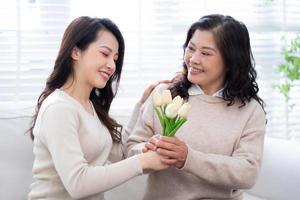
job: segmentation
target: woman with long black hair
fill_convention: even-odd
[[[30,131],[34,144],[33,148],[35,159],[33,167],[33,181],[28,199],[76,199],[80,198],[91,199],[103,199],[103,192],[112,188],[142,173],[144,169],[159,170],[164,169],[168,166],[161,163],[161,157],[155,152],[144,153],[106,166],[107,160],[124,159],[122,146],[121,126],[109,116],[109,110],[118,87],[122,69],[124,54],[124,41],[121,33],[118,28],[111,20],[107,19],[80,17],[71,22],[65,31],[53,71],[47,81],[46,86],[38,100],[37,108]],[[137,111],[135,110],[129,128],[134,126]],[[147,96],[147,91],[135,109],[139,111],[139,107]]]

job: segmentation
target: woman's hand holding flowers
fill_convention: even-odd
[[[159,155],[163,156],[161,161],[165,164],[172,166],[174,166],[177,168],[181,168],[184,166],[187,156],[188,152],[188,148],[187,145],[176,137],[170,137],[164,136],[154,135],[146,144],[143,150],[143,152],[147,152],[149,150],[156,151]]]

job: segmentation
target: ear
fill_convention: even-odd
[[[71,56],[73,60],[78,60],[80,56],[81,52],[81,51],[76,45],[72,50]]]

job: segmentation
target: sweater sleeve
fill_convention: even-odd
[[[189,172],[212,184],[227,188],[242,189],[250,189],[255,183],[257,178],[261,163],[265,130],[265,114],[259,105],[253,112],[248,121],[239,141],[237,143],[231,156],[216,154],[212,154],[200,152],[188,147],[188,153],[187,158],[182,170]]]
[[[134,128],[136,124],[140,111],[142,104],[143,103],[138,102],[135,106],[132,113],[131,117],[126,127],[125,128],[124,132],[122,132],[122,139],[121,143],[113,143],[112,149],[108,159],[109,161],[114,162],[121,160],[127,157],[127,152],[126,143],[130,134]]]
[[[127,142],[128,156],[131,156],[142,152],[143,147],[144,147],[146,142],[154,135],[159,133],[154,133],[154,115],[152,97],[153,92],[150,96],[139,110],[139,114],[137,116],[136,122],[134,127],[129,135]]]
[[[137,156],[110,165],[102,166],[90,166],[84,157],[79,140],[78,133],[79,124],[80,124],[79,118],[75,109],[65,103],[57,103],[49,106],[43,113],[41,125],[42,135],[45,145],[47,146],[52,158],[54,166],[60,178],[66,189],[72,198],[81,198],[108,190],[138,175],[142,174],[142,168]]]

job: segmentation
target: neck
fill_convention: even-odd
[[[211,96],[212,96],[221,89],[221,87],[215,88],[204,88],[200,86],[201,89],[203,90],[204,94]]]
[[[93,88],[85,84],[81,83],[80,82],[80,81],[70,77],[67,81],[61,88],[64,91],[81,103],[84,105],[90,102],[89,101],[90,94]]]
[[[221,84],[211,85],[207,87],[199,85],[200,87],[206,95],[210,95],[211,96],[213,95],[224,87],[223,82],[219,83]]]

